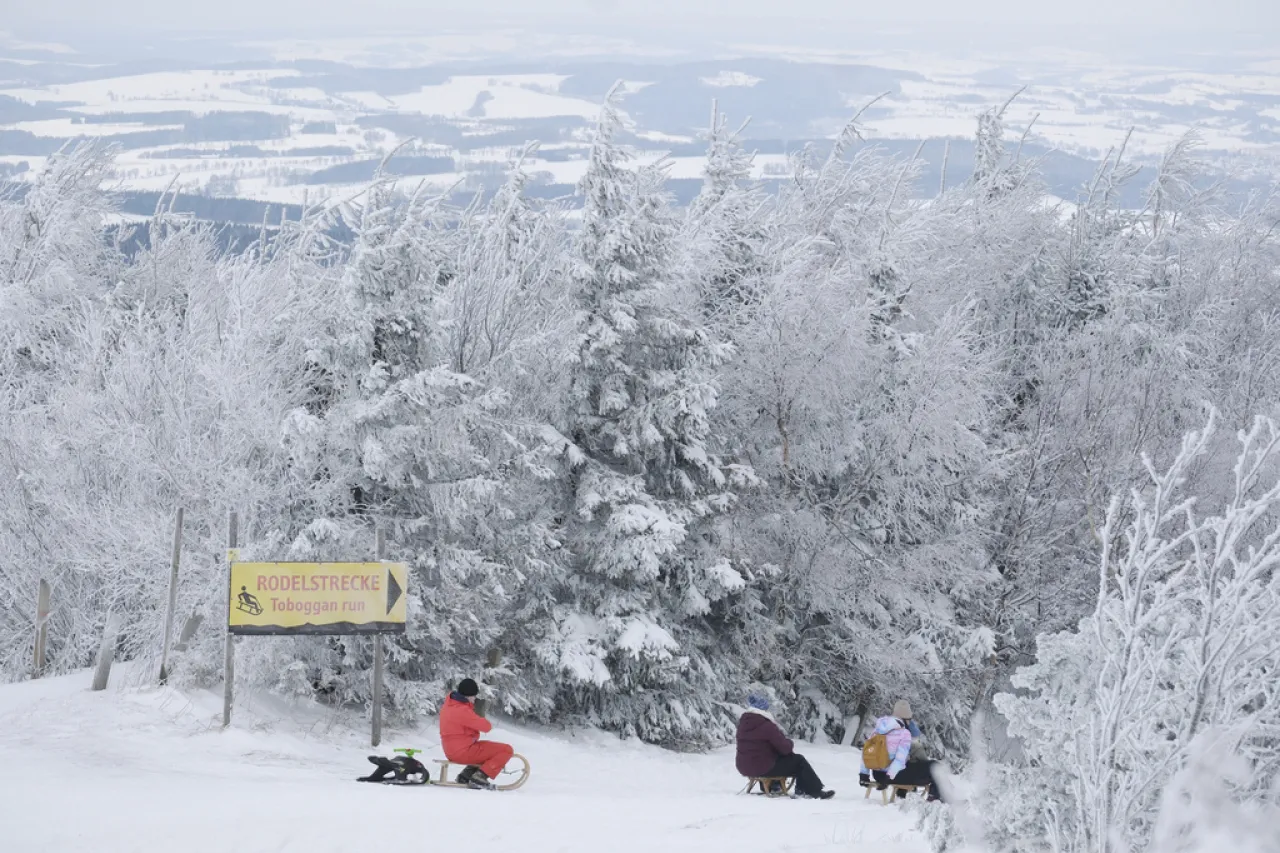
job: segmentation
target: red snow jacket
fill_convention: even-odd
[[[784,735],[772,718],[753,709],[743,714],[738,723],[736,739],[737,746],[736,759],[736,768],[743,776],[764,776],[772,769],[779,756],[793,754],[794,743]]]
[[[472,703],[451,694],[447,699],[441,710],[439,719],[441,743],[446,756],[452,760],[452,756],[461,753],[478,741],[480,734],[491,731],[492,723],[475,713]]]

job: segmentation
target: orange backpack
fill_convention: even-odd
[[[888,767],[890,763],[890,759],[886,736],[882,734],[876,734],[866,740],[862,748],[862,760],[865,767],[869,770],[882,770]]]

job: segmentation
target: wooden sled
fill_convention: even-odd
[[[519,778],[504,784],[498,784],[494,781],[494,789],[500,791],[514,790],[520,787],[527,781],[531,774],[531,768],[528,760],[517,752],[507,761],[520,760],[522,767],[520,771],[510,771],[505,768],[499,778],[506,776],[513,776],[519,773]],[[437,775],[430,783],[434,785],[470,789],[470,786],[464,783],[459,783],[450,778],[449,768],[452,762],[442,759],[436,759],[432,762],[438,766]]]
[[[882,791],[882,805],[888,805],[891,797],[905,802],[906,797],[898,797],[899,792],[906,794],[922,791],[927,793],[928,785],[903,785],[891,783],[886,783],[884,788],[878,788],[878,783],[873,782],[863,786],[867,789],[863,799],[869,799],[874,788]]]
[[[750,777],[744,793],[751,794],[754,787],[758,785],[760,789],[759,793],[771,798],[789,798],[795,781],[794,777],[776,777],[766,776],[764,777]],[[772,790],[775,783],[780,786],[780,790]]]

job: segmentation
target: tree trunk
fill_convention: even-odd
[[[92,685],[92,691],[104,691],[108,685],[110,670],[114,659],[114,655],[118,637],[120,622],[119,616],[112,612],[107,619],[98,655],[94,679]]]

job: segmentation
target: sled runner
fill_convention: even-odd
[[[527,781],[531,773],[530,764],[524,756],[517,753],[508,762],[518,760],[521,764],[521,769],[512,771],[504,768],[499,778],[517,776],[519,777],[504,784],[492,784],[487,787],[493,790],[504,791],[513,790],[519,788]],[[450,780],[449,768],[452,762],[442,759],[436,759],[432,762],[439,765],[438,778],[432,783],[440,786],[466,788],[473,787],[467,783]]]
[[[888,805],[891,797],[905,801],[906,795],[919,791],[928,792],[928,785],[910,785],[878,782],[860,783],[867,790],[863,799],[869,799],[873,789],[880,790],[882,794],[882,805]]]

